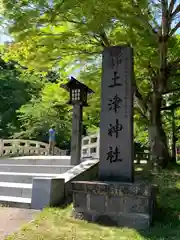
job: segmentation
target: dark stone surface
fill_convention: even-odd
[[[76,181],[78,182],[72,182],[72,187],[73,191],[77,191],[80,192],[78,191],[86,192],[86,184],[87,186],[86,182]]]
[[[94,182],[93,184],[89,183],[86,185],[86,189],[88,193],[90,193],[98,195],[106,195],[108,193],[109,185],[105,183],[101,182]]]
[[[114,47],[110,47],[105,49],[103,53],[103,63],[102,65],[103,69],[101,89],[101,105],[100,128],[100,159],[99,168],[100,180],[105,181],[127,181],[132,182],[134,177],[133,170],[133,156],[134,158],[133,149],[133,112],[132,110],[133,102],[132,81],[134,76],[133,69],[133,55],[132,48],[125,46],[118,46]]]
[[[103,215],[99,214],[93,215],[92,218],[93,221],[102,225],[114,226],[125,227],[134,228],[138,230],[146,229],[150,227],[150,220],[148,215],[136,214],[132,214],[122,213],[118,215],[116,214]]]
[[[87,205],[87,200],[86,195],[87,197],[86,193],[74,193],[73,198],[74,206],[75,208],[79,208],[86,209]]]
[[[72,128],[71,145],[71,165],[76,165],[80,164],[81,154],[81,147],[82,129],[82,106],[78,105],[74,105],[73,108]]]
[[[144,198],[120,197],[110,197],[108,200],[108,212],[118,212],[135,213],[149,213],[149,200]]]
[[[109,186],[109,191],[110,195],[115,196],[113,195],[120,196],[128,195],[139,196],[150,196],[151,194],[151,185],[149,185],[142,183],[110,183]]]
[[[122,202],[122,198],[118,197],[111,197],[111,195],[108,199],[108,212],[113,213],[120,212],[124,210],[123,207]]]
[[[124,226],[134,228],[139,230],[142,229],[146,229],[150,227],[150,216],[146,214],[133,214],[125,213],[121,213],[117,216],[116,220],[117,219],[118,226]]]
[[[98,212],[105,212],[106,210],[106,197],[104,196],[100,196],[90,195],[90,210]]]
[[[84,219],[88,221],[93,221],[105,225],[123,226],[136,228],[139,229],[144,229],[150,226],[152,222],[154,215],[155,211],[157,187],[149,184],[144,184],[140,182],[134,183],[104,182],[88,182],[83,181],[81,182],[73,182],[72,187],[73,185],[74,205],[75,210],[76,214],[76,217]],[[83,193],[83,188],[85,190]],[[82,183],[82,187],[80,186]]]
[[[99,215],[97,216],[93,216],[93,220],[99,224],[106,226],[118,226],[118,221],[117,223],[116,217],[111,216],[107,215]]]
[[[93,182],[87,181],[78,181],[72,183],[72,189],[73,191],[82,192],[86,192],[91,194],[100,195],[119,196],[129,195],[134,196],[142,196],[146,197],[150,196],[155,192],[157,191],[157,186],[144,183],[140,182],[135,183],[115,182],[111,182],[91,181]]]
[[[122,205],[124,209],[125,210],[121,212],[134,213],[150,213],[149,204],[149,200],[147,198],[141,197],[123,197],[122,201]]]
[[[98,223],[98,224],[106,226],[114,226],[125,227],[134,228],[138,230],[142,230],[146,229],[150,227],[150,218],[148,215],[140,214],[127,214],[127,213],[116,215],[118,214],[104,214],[100,213],[84,212],[78,212],[75,210],[73,210],[73,212],[72,216],[77,219],[86,220],[86,221]]]

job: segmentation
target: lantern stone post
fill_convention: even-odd
[[[62,87],[70,93],[70,100],[67,104],[73,105],[72,127],[71,146],[71,165],[76,165],[80,164],[81,160],[81,148],[82,130],[83,112],[83,108],[84,106],[88,106],[87,101],[87,95],[93,93],[93,91],[85,85],[80,82],[73,77],[71,77],[70,81],[66,84],[60,86]]]

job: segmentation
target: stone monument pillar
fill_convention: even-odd
[[[133,156],[134,158],[133,149],[133,98],[132,83],[134,75],[133,70],[133,53],[132,48],[124,46],[122,47],[116,47],[106,48],[103,53],[103,67],[101,87],[101,108],[100,131],[100,155],[99,172],[101,180],[118,181],[124,181],[133,182]]]
[[[152,222],[154,214],[156,199],[156,193],[157,187],[142,181],[134,181],[133,158],[133,98],[132,83],[134,75],[133,68],[133,50],[128,46],[117,46],[106,48],[103,53],[103,63],[101,105],[100,134],[100,148],[99,171],[99,181],[77,181],[72,183],[74,216],[82,218],[87,220],[111,225],[131,227],[138,229],[144,229],[150,226]]]

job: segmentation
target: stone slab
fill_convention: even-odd
[[[66,165],[28,165],[24,164],[24,165],[17,164],[13,163],[15,164],[1,164],[0,166],[0,170],[3,172],[13,172],[30,173],[39,173],[56,174],[60,174],[64,173],[72,168],[74,166]]]
[[[0,192],[1,196],[7,196],[18,197],[27,198],[31,198],[32,188],[32,184],[28,184],[12,183],[4,182],[0,182]]]
[[[93,181],[95,182],[87,181],[72,181],[73,200],[73,204],[75,216],[85,219],[89,221],[97,222],[104,219],[105,223],[109,218],[109,222],[114,223],[113,225],[121,226],[134,227],[138,229],[143,229],[149,227],[152,223],[155,211],[156,200],[157,186],[146,183],[140,182],[133,183],[119,182],[103,182]]]
[[[35,177],[51,178],[62,177],[60,176],[64,174],[54,174],[38,173],[28,173],[12,172],[0,172],[0,182],[6,182],[23,183],[32,183],[32,179]]]
[[[87,205],[87,202],[86,193],[82,193],[84,192],[80,193],[74,193],[74,197],[73,195],[74,199],[75,207],[78,208],[80,207],[81,208],[85,209]]]
[[[133,52],[131,47],[127,46],[116,46],[107,48],[103,52],[102,72],[101,93],[101,105],[100,128],[100,157],[99,170],[100,180],[105,181],[126,181],[133,182],[133,160],[134,156],[133,149],[133,93],[133,79],[134,75],[133,70]]]
[[[69,156],[18,156],[20,157],[4,158],[0,158],[0,165],[3,164],[10,164],[31,165],[70,165],[71,163],[71,157]]]
[[[126,182],[115,182],[89,181],[75,181],[73,182],[72,183],[72,190],[75,192],[83,192],[90,193],[98,195],[118,196],[125,196],[129,195],[146,197],[151,196],[152,192],[153,191],[157,189],[157,186],[155,185],[148,184],[141,181],[132,183]]]
[[[42,209],[47,206],[55,206],[61,203],[64,199],[64,179],[49,178],[34,178],[33,181],[32,195],[31,208],[34,209]]]
[[[20,208],[28,208],[26,209],[30,208],[31,202],[31,198],[14,197],[10,196],[1,196],[0,194],[0,205],[5,206]]]

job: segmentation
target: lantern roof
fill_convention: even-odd
[[[87,93],[87,94],[91,94],[95,92],[94,91],[86,86],[86,85],[82,83],[73,77],[71,75],[71,78],[68,83],[64,84],[61,85],[61,87],[68,91],[70,91],[70,89],[78,88],[81,89],[85,90]]]

